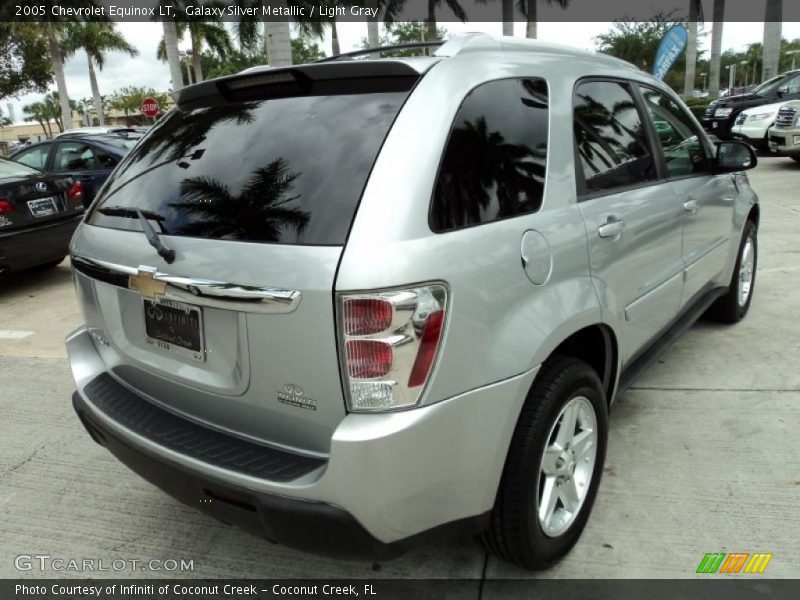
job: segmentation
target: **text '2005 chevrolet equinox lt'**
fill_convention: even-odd
[[[675,94],[661,82],[620,60],[543,43],[473,34],[447,41],[432,56],[366,60],[346,58],[286,68],[258,69],[184,88],[175,94],[177,106],[126,157],[101,191],[70,245],[75,284],[86,323],[66,340],[75,382],[74,407],[90,435],[136,472],[180,500],[277,542],[314,552],[355,557],[389,558],[430,535],[479,534],[489,551],[528,568],[545,567],[568,552],[583,530],[599,487],[606,450],[609,408],[614,399],[674,336],[706,312],[731,324],[745,316],[753,296],[759,207],[743,170],[757,164],[750,146],[734,141],[713,146]]]

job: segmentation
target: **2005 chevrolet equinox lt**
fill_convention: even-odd
[[[74,281],[86,323],[66,339],[77,390],[72,402],[88,433],[134,471],[180,500],[281,544],[332,555],[385,559],[432,535],[478,535],[492,553],[526,567],[544,568],[569,552],[585,526],[600,484],[607,443],[609,406],[667,344],[705,312],[729,324],[745,316],[753,296],[759,205],[743,171],[757,164],[750,146],[737,142],[712,143],[675,94],[660,81],[618,59],[532,41],[473,34],[449,40],[428,57],[358,59],[352,56],[288,68],[259,68],[177,90],[176,107],[139,142],[103,187],[70,244]]]

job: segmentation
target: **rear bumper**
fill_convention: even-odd
[[[15,271],[43,264],[67,255],[70,239],[84,215],[81,214],[51,223],[44,223],[16,231],[3,232],[0,228],[0,270],[7,269],[11,271]]]
[[[397,555],[423,538],[472,534],[482,529],[491,510],[511,437],[522,404],[538,369],[427,407],[388,414],[351,414],[345,417],[332,436],[330,454],[315,468],[307,469],[290,481],[259,477],[156,440],[127,425],[124,418],[110,414],[92,395],[92,382],[101,376],[112,379],[96,350],[87,329],[80,329],[68,338],[67,347],[78,390],[73,397],[74,407],[91,436],[137,473],[184,503],[276,542],[307,551],[337,556],[381,559]],[[141,396],[141,403],[153,404]]]

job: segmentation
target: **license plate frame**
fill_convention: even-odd
[[[204,335],[203,309],[198,306],[165,299],[155,300],[143,298],[143,323],[145,342],[150,346],[169,355],[175,355],[190,359],[196,362],[204,362],[206,357]],[[169,326],[169,331],[165,330]]]
[[[57,214],[58,208],[56,204],[56,200],[54,197],[50,196],[27,201],[28,210],[34,218],[50,216]]]

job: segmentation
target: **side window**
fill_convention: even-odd
[[[444,232],[513,217],[537,211],[542,203],[547,153],[548,125],[548,95],[546,81],[538,78],[524,79],[504,79],[483,84],[472,91],[463,102],[457,113],[444,153],[434,192],[430,214],[430,226],[434,232]]]
[[[578,192],[589,193],[602,192],[655,180],[658,176],[652,151],[648,143],[643,121],[628,86],[617,82],[589,81],[579,84],[575,92],[573,113],[575,141],[585,187]]]
[[[93,148],[92,150],[95,156],[96,164],[96,168],[103,169],[112,169],[117,165],[117,160],[112,156],[106,152],[102,150],[97,148]]]
[[[46,163],[48,154],[51,146],[49,145],[40,146],[31,149],[23,153],[15,158],[16,161],[36,169],[44,170]]]
[[[700,136],[688,115],[673,99],[662,93],[646,87],[639,87],[645,100],[645,105],[654,124],[657,136],[662,147],[668,173],[672,177],[686,176],[709,171],[709,163]]]
[[[791,78],[784,83],[782,87],[786,86],[787,90],[786,94],[795,95],[800,94],[800,74]]]
[[[54,160],[53,170],[57,172],[66,171],[81,171],[102,168],[98,162],[95,153],[88,144],[77,142],[66,142],[58,144]]]

